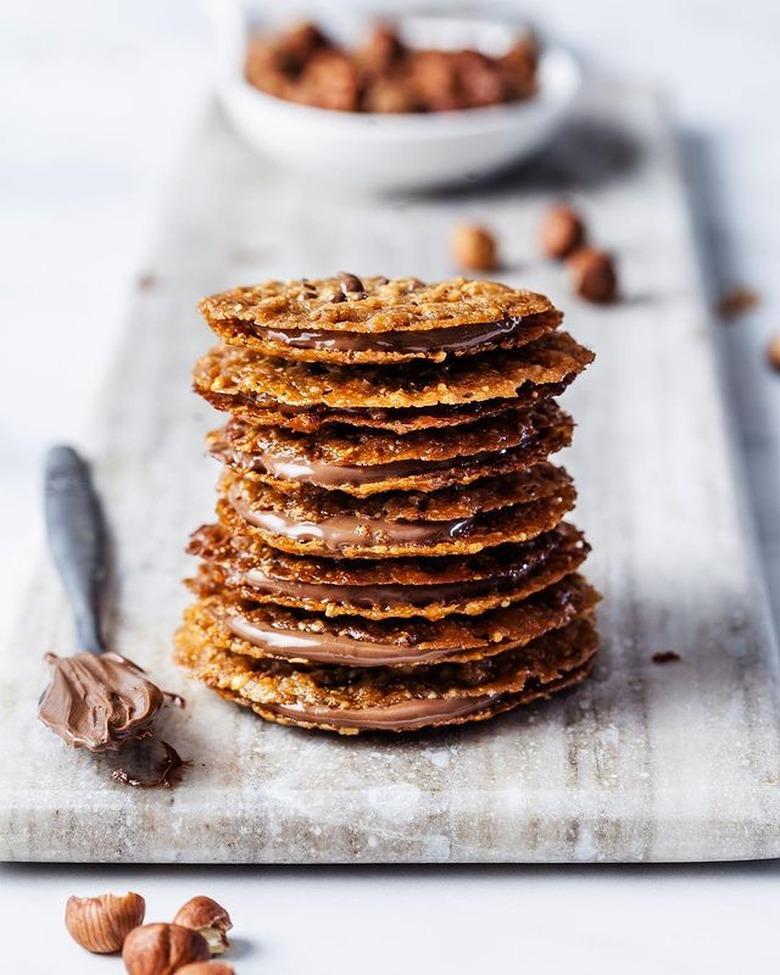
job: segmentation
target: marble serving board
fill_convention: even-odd
[[[658,861],[762,858],[780,855],[780,746],[777,655],[748,525],[741,511],[709,316],[701,290],[684,190],[673,138],[655,97],[639,89],[597,88],[545,158],[492,184],[428,196],[377,199],[275,173],[245,148],[215,109],[208,112],[173,185],[158,240],[129,311],[126,343],[96,409],[97,431],[89,448],[113,530],[117,561],[116,599],[110,625],[111,643],[189,701],[164,715],[163,731],[195,765],[176,791],[132,790],[110,780],[111,762],[71,752],[35,720],[36,700],[47,679],[43,650],[73,651],[71,624],[58,582],[43,557],[2,665],[0,779],[0,856],[13,860],[333,863],[337,862]],[[564,399],[578,421],[575,445],[564,457],[581,490],[577,518],[593,544],[588,573],[605,596],[598,615],[604,649],[592,680],[568,697],[471,728],[400,738],[344,739],[268,725],[187,681],[170,662],[171,635],[187,598],[179,579],[194,568],[182,551],[189,531],[210,517],[217,466],[203,455],[202,435],[217,419],[190,391],[189,367],[211,341],[194,308],[199,295],[272,276],[319,276],[338,270],[436,278],[453,274],[447,239],[459,219],[483,220],[499,235],[504,261],[500,278],[549,293],[567,313],[567,326],[598,353],[597,361]],[[587,213],[596,239],[619,254],[624,299],[612,308],[591,307],[571,297],[563,269],[538,259],[534,228],[547,201],[569,191]],[[660,667],[650,657],[669,649],[682,659]]]

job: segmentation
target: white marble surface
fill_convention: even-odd
[[[40,451],[53,437],[79,438],[98,376],[113,346],[125,299],[139,267],[163,180],[207,84],[203,28],[190,3],[125,0],[108,6],[95,0],[24,5],[3,1],[0,37],[0,168],[0,298],[6,358],[24,366],[4,370],[0,423],[0,480],[6,517],[0,578],[2,624],[8,619],[31,546],[31,526],[37,516],[36,477]],[[197,888],[225,894],[256,949],[240,970],[296,971],[316,956],[319,971],[345,970],[337,943],[348,916],[352,960],[382,942],[373,970],[429,969],[439,960],[462,972],[517,957],[559,972],[575,965],[584,972],[657,971],[660,964],[719,973],[776,960],[774,930],[780,893],[775,863],[749,867],[625,870],[295,871],[145,871],[141,879],[127,870],[4,869],[0,875],[0,903],[19,935],[3,957],[31,972],[82,972],[112,965],[69,949],[61,935],[59,915],[66,892],[132,884],[152,893],[160,917]],[[780,127],[771,113],[780,81],[775,49],[780,13],[776,3],[753,0],[736,6],[722,0],[623,4],[613,0],[594,0],[586,5],[551,0],[529,5],[556,32],[577,44],[602,68],[664,83],[680,122],[695,136],[689,157],[703,211],[710,266],[722,283],[753,282],[764,296],[763,308],[727,333],[728,364],[735,381],[735,404],[758,502],[759,524],[777,608],[780,535],[777,502],[780,384],[768,377],[760,355],[766,338],[778,325]],[[62,368],[64,350],[79,347],[80,361]],[[307,939],[294,927],[305,913],[313,926]],[[383,921],[393,915],[393,937],[388,939]],[[550,933],[562,917],[567,936]],[[29,370],[31,344],[35,350],[34,375]]]

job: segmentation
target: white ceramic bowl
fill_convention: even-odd
[[[295,104],[264,93],[249,85],[242,76],[247,30],[242,18],[216,20],[218,35],[218,93],[226,111],[239,131],[253,147],[282,166],[321,179],[379,191],[422,189],[482,178],[530,156],[552,137],[571,108],[581,84],[581,71],[574,57],[561,47],[545,45],[539,67],[539,93],[528,101],[458,111],[423,114],[378,114],[341,112]],[[472,46],[490,53],[517,34],[518,24],[434,16],[401,17],[400,26],[404,39],[429,46],[451,47]]]

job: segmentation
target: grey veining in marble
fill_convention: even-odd
[[[73,636],[60,588],[44,561],[31,585],[22,622],[3,659],[0,852],[5,859],[234,862],[625,861],[753,858],[780,855],[780,736],[777,653],[748,529],[742,519],[712,345],[673,141],[655,99],[636,89],[603,88],[596,92],[547,159],[489,186],[429,197],[374,200],[322,185],[302,185],[268,170],[246,150],[215,112],[208,115],[173,187],[160,237],[129,315],[127,342],[97,408],[96,472],[115,534],[118,568],[111,636],[115,647],[152,671],[163,686],[187,694],[188,709],[165,715],[165,732],[195,764],[182,787],[172,793],[131,791],[110,781],[107,762],[70,752],[35,720],[35,701],[46,680],[43,650],[71,651]],[[317,276],[337,269],[434,278],[453,274],[446,243],[454,221],[473,216],[496,229],[505,253],[504,279],[547,292],[567,311],[567,327],[598,352],[598,360],[564,399],[580,423],[566,461],[581,490],[577,516],[594,546],[588,573],[605,595],[598,617],[604,646],[594,678],[576,694],[478,727],[400,740],[343,740],[267,725],[186,681],[169,661],[171,635],[187,597],[178,580],[192,568],[181,551],[188,532],[210,516],[217,467],[203,456],[201,434],[217,420],[189,391],[189,367],[210,339],[193,306],[201,294],[270,276]],[[568,190],[588,212],[596,238],[619,254],[625,299],[612,309],[585,306],[570,297],[563,270],[536,258],[533,233],[544,203]],[[680,663],[653,665],[653,651],[677,650]]]

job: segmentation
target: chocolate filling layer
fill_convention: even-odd
[[[337,585],[302,583],[271,578],[260,569],[250,569],[243,574],[243,583],[264,594],[283,595],[303,599],[312,599],[328,603],[342,602],[356,606],[389,608],[400,605],[424,606],[434,602],[446,603],[463,602],[489,594],[510,591],[538,565],[540,560],[536,558],[533,562],[511,567],[490,578],[450,583],[413,585],[391,584],[379,586],[367,585]]]
[[[249,643],[274,655],[296,660],[303,659],[319,663],[330,663],[346,666],[386,666],[411,662],[433,661],[453,653],[452,648],[423,651],[394,644],[373,643],[325,633],[306,632],[297,630],[283,630],[253,624],[241,616],[229,616],[227,624],[232,633]]]
[[[423,727],[441,719],[451,719],[476,713],[498,702],[504,694],[498,693],[471,697],[430,698],[409,700],[393,705],[365,709],[333,708],[310,705],[297,705],[261,704],[260,707],[277,715],[295,720],[341,727],[383,730],[412,730]]]
[[[413,522],[405,521],[390,521],[339,515],[326,518],[320,522],[300,521],[271,510],[254,510],[240,498],[231,496],[230,500],[239,515],[250,524],[274,534],[300,541],[318,541],[334,552],[350,546],[372,547],[376,545],[422,543],[433,543],[455,539],[470,529],[474,521],[473,517],[446,521]]]
[[[294,348],[328,351],[351,352],[377,351],[415,353],[423,353],[431,351],[459,353],[484,343],[497,342],[512,336],[522,327],[527,327],[543,316],[533,315],[525,317],[511,317],[494,322],[463,325],[419,331],[356,332],[353,331],[295,330],[254,327],[251,334]]]
[[[431,472],[455,468],[473,463],[473,457],[435,461],[406,460],[380,464],[359,466],[353,465],[339,465],[283,453],[277,453],[267,450],[258,454],[246,455],[233,451],[232,455],[243,468],[263,472],[281,480],[293,480],[326,488],[331,487],[377,483],[394,478],[421,475]],[[506,450],[500,450],[483,455],[486,463],[502,456]],[[532,437],[524,438],[518,446],[523,447]]]

